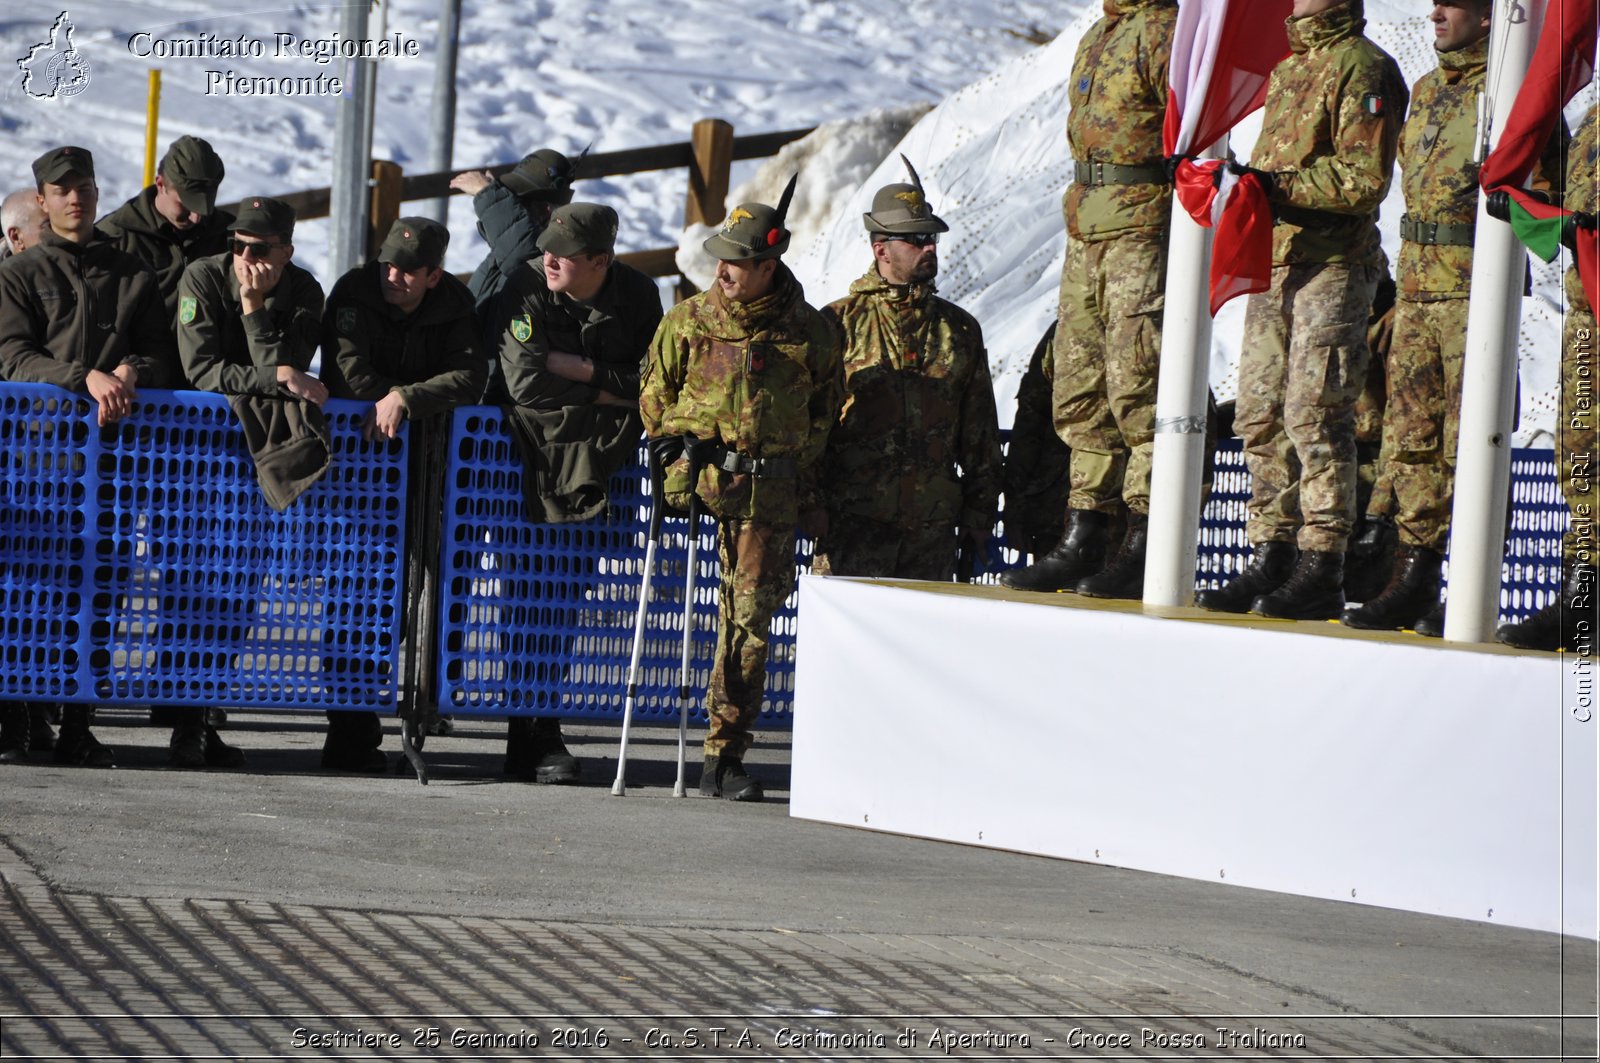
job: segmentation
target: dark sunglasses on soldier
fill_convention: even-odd
[[[920,248],[938,244],[940,235],[936,233],[927,233],[925,234],[889,235],[883,238],[887,241],[897,241],[906,242]]]
[[[264,260],[270,257],[271,252],[280,245],[263,242],[247,241],[235,238],[231,242],[231,250],[233,254],[245,257],[252,260]]]

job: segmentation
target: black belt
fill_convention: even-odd
[[[1074,181],[1081,184],[1095,185],[1166,184],[1168,180],[1164,166],[1160,164],[1138,165],[1124,165],[1083,160],[1074,160]]]
[[[750,474],[759,478],[774,477],[792,477],[797,474],[798,464],[794,457],[753,458],[716,444],[711,452],[710,466],[727,472]]]
[[[1456,223],[1430,222],[1404,213],[1400,220],[1400,236],[1402,240],[1425,245],[1472,246],[1474,242],[1475,223]]]

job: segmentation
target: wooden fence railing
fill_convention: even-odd
[[[732,162],[772,156],[784,145],[811,133],[812,127],[736,137],[732,125],[720,119],[702,119],[694,124],[690,141],[589,154],[582,163],[579,180],[684,167],[689,170],[683,224],[716,224],[724,218]],[[448,186],[452,176],[466,169],[479,168],[498,176],[514,168],[515,162],[483,167],[464,166],[451,171],[406,176],[397,163],[375,159],[369,184],[368,255],[373,253],[406,202],[458,194]],[[675,246],[619,254],[619,258],[652,277],[676,277]],[[300,220],[327,217],[330,209],[331,189],[324,187],[285,194],[281,198],[293,206]],[[687,294],[694,290],[680,277],[680,292]]]

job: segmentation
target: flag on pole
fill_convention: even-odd
[[[1212,144],[1263,103],[1270,71],[1290,52],[1285,25],[1290,5],[1284,0],[1187,0],[1180,4],[1169,65],[1170,93],[1163,131],[1165,155],[1188,156]],[[1265,189],[1255,177],[1230,174],[1221,160],[1182,160],[1175,171],[1175,191],[1181,204],[1200,225],[1215,228],[1210,280],[1210,310],[1213,315],[1234,296],[1266,290],[1270,284],[1272,219]]]
[[[1551,0],[1528,70],[1494,150],[1489,153],[1480,170],[1480,186],[1487,192],[1503,190],[1510,194],[1513,232],[1541,259],[1551,261],[1559,250],[1560,233],[1569,211],[1534,200],[1523,189],[1566,104],[1593,78],[1600,8],[1596,0]],[[1600,306],[1600,231],[1580,228],[1576,229],[1576,259],[1580,281],[1591,306]]]

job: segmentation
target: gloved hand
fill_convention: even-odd
[[[679,436],[665,436],[646,439],[646,448],[654,467],[663,471],[677,460],[684,451],[684,438]]]
[[[1262,185],[1265,192],[1270,196],[1275,188],[1275,176],[1270,172],[1254,168],[1246,164],[1241,163],[1231,158],[1228,163],[1229,170],[1236,175],[1243,176],[1249,174],[1255,175]]]
[[[1490,217],[1503,222],[1510,222],[1511,199],[1508,192],[1502,189],[1497,189],[1488,193],[1486,199],[1486,212]]]
[[[1192,155],[1180,154],[1175,154],[1164,158],[1164,168],[1168,183],[1175,183],[1177,170],[1180,163],[1185,160],[1194,161],[1197,157]]]
[[[1597,226],[1596,215],[1588,212],[1576,211],[1566,217],[1562,230],[1561,242],[1569,251],[1577,251],[1576,230],[1581,228],[1593,232]]]

